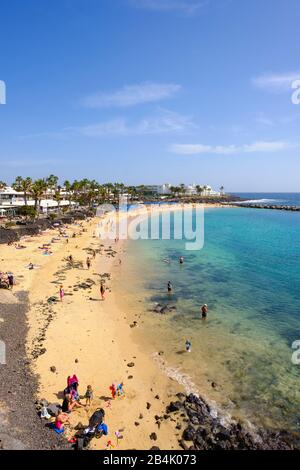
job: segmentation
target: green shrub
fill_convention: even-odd
[[[32,219],[36,217],[36,211],[34,207],[32,206],[22,206],[17,209],[17,215],[26,216],[24,217],[32,218]]]

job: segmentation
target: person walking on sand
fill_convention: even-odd
[[[86,264],[89,271],[91,265],[91,261],[89,257],[87,257],[86,262]]]
[[[63,301],[64,295],[65,295],[63,286],[61,284],[59,291],[60,300]]]
[[[105,288],[103,282],[101,282],[100,288],[100,292],[102,300],[105,300]]]
[[[169,280],[167,286],[168,293],[171,293],[173,288],[171,283]]]
[[[96,257],[96,252],[97,251],[93,250],[93,259],[97,258]]]
[[[208,307],[207,304],[205,304],[201,307],[202,319],[205,319],[207,316],[208,311]]]

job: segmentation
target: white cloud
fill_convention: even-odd
[[[292,89],[292,84],[295,80],[300,79],[300,71],[298,72],[292,72],[280,74],[266,74],[252,79],[252,83],[255,87],[266,90],[273,93],[276,93],[288,91]]]
[[[138,8],[146,9],[156,11],[178,11],[190,15],[196,12],[200,8],[208,3],[208,0],[204,1],[194,0],[129,0],[131,5]]]
[[[171,83],[167,84],[146,82],[141,84],[125,86],[118,90],[108,93],[99,92],[86,97],[81,102],[83,106],[91,108],[114,107],[129,107],[144,103],[155,102],[169,98],[181,90],[181,85]]]
[[[145,118],[135,122],[130,122],[124,118],[119,118],[108,121],[104,121],[94,124],[73,128],[66,129],[67,132],[74,132],[81,135],[89,137],[116,136],[131,136],[154,135],[182,132],[194,127],[190,117],[181,115],[167,110],[163,110],[160,115],[152,117]]]
[[[184,155],[211,154],[218,154],[223,155],[230,154],[247,153],[270,152],[276,152],[286,150],[295,146],[283,141],[259,141],[249,144],[245,144],[240,146],[236,145],[219,146],[215,146],[199,144],[175,144],[171,145],[170,150],[173,153]]]
[[[255,121],[259,124],[264,125],[262,126],[273,127],[276,125],[275,120],[271,119],[263,113],[259,113],[256,118]]]

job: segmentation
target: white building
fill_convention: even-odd
[[[14,210],[25,205],[24,197],[24,193],[15,191],[12,187],[8,186],[0,191],[0,215],[4,216],[9,215],[14,213]],[[50,198],[50,195],[48,199],[41,199],[39,206],[41,212],[45,213],[50,212],[58,208],[58,202]],[[77,204],[64,199],[59,202],[59,207],[73,206]],[[35,201],[28,195],[27,204],[29,206],[35,206]]]

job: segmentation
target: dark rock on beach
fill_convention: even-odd
[[[300,433],[296,434],[285,431],[275,431],[271,429],[255,429],[250,431],[245,424],[233,420],[225,426],[222,420],[211,413],[211,408],[201,397],[191,394],[187,396],[181,393],[177,395],[178,401],[169,403],[165,411],[175,416],[180,409],[180,419],[177,424],[176,429],[181,429],[182,423],[186,423],[183,427],[182,437],[178,441],[179,445],[185,450],[269,450],[300,450]]]
[[[45,426],[46,422],[39,417],[37,409],[41,402],[35,403],[38,384],[37,377],[31,372],[25,348],[27,332],[26,314],[28,303],[26,292],[18,294],[20,302],[13,304],[0,304],[1,314],[5,321],[1,324],[0,339],[5,342],[6,350],[6,364],[0,364],[0,404],[0,438],[3,449],[28,449],[37,450],[70,449],[70,446],[64,438]]]

